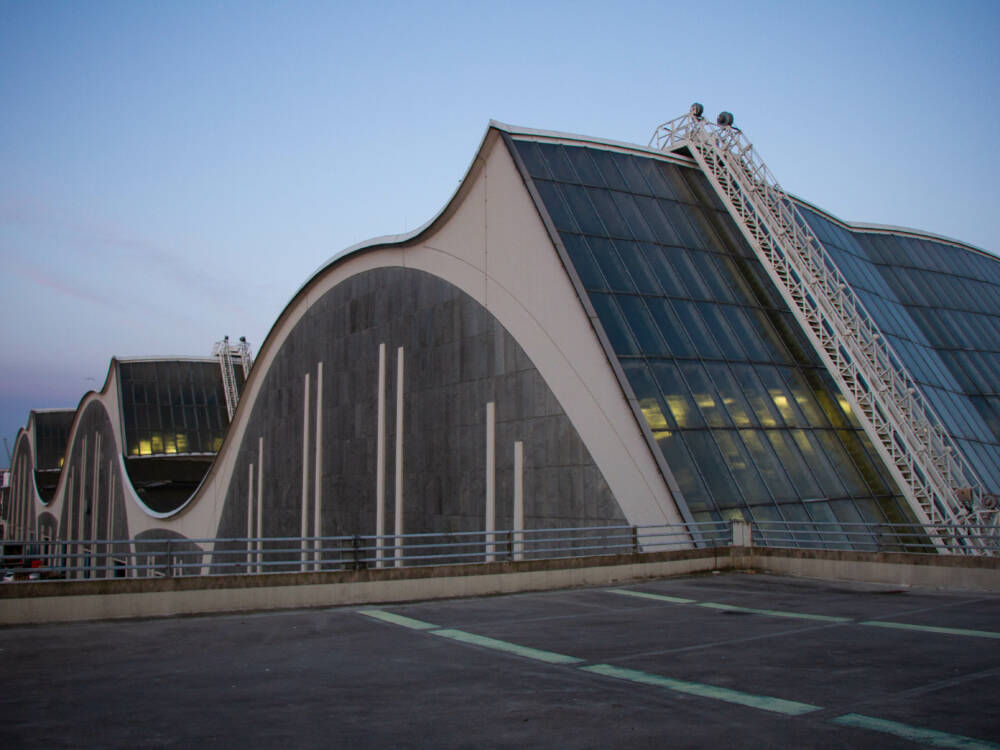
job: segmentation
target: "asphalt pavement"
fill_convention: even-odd
[[[933,591],[739,574],[634,582],[608,587],[406,604],[183,618],[5,628],[0,631],[0,662],[4,688],[0,703],[0,747],[6,748],[426,748],[539,747],[580,748],[1000,747],[1000,595]]]

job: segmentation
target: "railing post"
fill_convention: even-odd
[[[172,556],[172,540],[167,539],[166,550],[166,577],[172,577],[173,573]]]
[[[638,538],[638,527],[633,525],[631,528],[631,539],[632,549],[634,554],[639,554],[640,550]]]
[[[361,558],[361,539],[359,535],[354,535],[352,542],[352,556],[353,562],[351,567],[355,570],[359,570],[365,567],[362,559]]]
[[[732,547],[751,547],[753,544],[751,522],[740,519],[731,521],[732,527]]]
[[[511,530],[506,533],[506,537],[507,559],[511,562],[514,558],[514,532]]]

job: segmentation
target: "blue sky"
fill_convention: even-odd
[[[1000,210],[995,173],[1000,166],[1000,2],[823,2],[365,2],[36,2],[0,0],[0,357],[0,434],[11,443],[31,408],[74,407],[87,390],[102,386],[111,356],[206,354],[222,335],[246,335],[257,349],[285,303],[325,259],[368,237],[412,230],[436,214],[458,186],[490,119],[645,144],[656,126],[701,100],[710,115],[730,109],[784,187],[846,220],[902,225],[945,234],[1000,253]]]

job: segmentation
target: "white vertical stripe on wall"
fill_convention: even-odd
[[[257,508],[257,514],[256,535],[259,539],[256,543],[257,551],[257,574],[262,572],[263,543],[260,538],[263,536],[263,482],[264,472],[263,457],[264,455],[263,438],[261,435],[258,440],[257,484],[257,492],[256,496]]]
[[[385,408],[386,388],[386,346],[384,342],[379,344],[378,385],[377,424],[376,511],[376,566],[382,568],[384,552],[382,548],[385,531],[385,482],[386,460]]]
[[[486,495],[485,500],[486,562],[491,562],[496,559],[495,550],[496,509],[495,498],[496,463],[496,449],[495,442],[496,432],[495,401],[486,403]]]
[[[77,577],[82,578],[84,561],[83,555],[84,551],[83,541],[84,537],[85,493],[86,482],[87,452],[87,436],[81,438],[80,472],[78,494],[78,503],[77,536],[78,544],[76,550],[77,556],[75,560],[76,565],[79,569]]]
[[[101,437],[99,432],[95,431],[93,447],[93,467],[91,521],[89,536],[91,543],[91,567],[94,571],[99,566],[97,541],[98,537],[99,505],[99,491],[100,487],[99,478]]]
[[[514,476],[513,489],[514,493],[513,504],[514,551],[514,560],[523,560],[524,518],[523,469],[523,441],[514,441]]]
[[[404,347],[398,347],[397,354],[396,424],[395,461],[395,566],[400,568],[403,564],[402,555],[402,535],[404,530],[403,521],[403,424]]]
[[[323,362],[318,362],[316,379],[315,430],[315,457],[313,466],[314,476],[314,512],[313,535],[317,537],[322,536],[322,473],[323,425],[322,416],[323,394]],[[322,542],[318,537],[315,541],[314,564],[314,569],[319,571],[320,563]]]
[[[254,464],[250,463],[248,469],[247,515],[247,572],[250,572],[250,568],[252,560],[254,543],[250,541],[253,536],[253,522],[255,513],[254,500]]]
[[[302,452],[302,470],[301,531],[301,570],[305,570],[306,553],[307,543],[305,538],[308,534],[308,503],[309,481],[309,459],[310,455],[309,444],[310,390],[311,373],[305,373],[304,380],[303,425]]]

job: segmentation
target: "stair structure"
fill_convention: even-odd
[[[705,121],[701,104],[694,104],[688,114],[659,126],[651,139],[649,147],[671,152],[686,150],[707,176],[840,386],[920,522],[936,528],[936,542],[952,551],[981,552],[987,541],[997,530],[996,498],[986,490],[863,305],[790,198],[784,192],[744,134],[732,124],[732,115],[722,112],[716,125]]]
[[[236,383],[235,372],[233,363],[234,359],[239,362],[243,373],[243,382],[245,383],[253,364],[253,355],[245,337],[240,337],[238,344],[231,344],[227,334],[222,341],[216,342],[213,348],[212,355],[218,358],[220,366],[228,417],[231,423],[239,400],[239,391]]]

